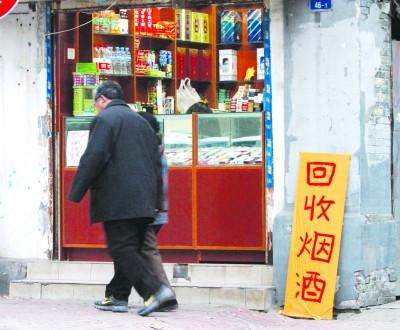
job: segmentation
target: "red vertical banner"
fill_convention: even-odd
[[[321,319],[332,319],[332,315],[340,248],[348,176],[350,160],[350,155],[307,153],[301,153],[295,206],[293,220],[290,254],[286,287],[285,303],[283,314],[288,316]]]
[[[4,17],[10,12],[11,12],[18,2],[18,0],[0,0],[0,19]]]

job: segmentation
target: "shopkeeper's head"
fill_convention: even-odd
[[[94,97],[94,104],[98,112],[101,112],[112,100],[117,99],[123,99],[123,92],[120,84],[114,81],[110,80],[106,80],[101,83],[97,88]]]

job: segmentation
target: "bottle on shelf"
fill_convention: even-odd
[[[131,70],[131,53],[128,46],[127,48],[126,46],[125,51],[126,60],[125,62],[126,70],[126,74],[130,75],[132,71]]]

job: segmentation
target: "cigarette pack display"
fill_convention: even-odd
[[[190,79],[194,80],[198,80],[199,78],[199,50],[197,49],[189,49],[189,75]]]
[[[201,13],[196,12],[192,11],[191,14],[191,36],[190,40],[194,42],[200,42],[200,21]]]
[[[241,42],[242,38],[242,20],[241,15],[239,12],[232,10],[226,10],[221,13],[220,23],[221,29],[221,36],[220,34],[221,43],[228,43]]]
[[[136,9],[134,12],[134,24],[135,34],[140,34],[140,10],[142,9]]]
[[[232,49],[220,49],[219,52],[219,71],[220,81],[226,81],[237,80],[237,51]]]
[[[153,35],[153,9],[151,8],[147,8],[145,9],[146,29],[146,35]]]
[[[146,34],[146,10],[144,9],[139,9],[139,34],[144,35]]]
[[[221,13],[221,18],[220,23],[221,29],[220,27],[221,36],[220,34],[221,43],[231,43],[235,41],[234,17],[231,11],[226,10]]]
[[[191,10],[185,9],[184,13],[185,25],[184,23],[185,31],[185,38],[181,40],[191,40],[191,33],[192,25],[191,21],[192,19]]]
[[[264,48],[257,48],[257,79],[262,80],[264,79],[265,69],[265,61],[264,52]]]
[[[182,13],[183,9],[176,9],[176,38],[178,39],[182,39],[181,36],[182,23],[181,21]]]
[[[209,15],[206,13],[200,13],[200,42],[204,43],[208,43],[210,42],[209,29]]]
[[[120,17],[119,24],[120,34],[128,34],[129,32],[129,22],[128,13],[127,9],[120,9]]]
[[[178,47],[177,50],[176,59],[177,57],[177,79],[181,80],[186,78],[187,76],[187,49],[185,48]]]
[[[258,8],[259,9],[249,9],[247,13],[247,36],[248,42],[261,42],[262,40],[262,9]]]
[[[211,80],[211,54],[210,50],[202,50],[199,57],[200,58],[199,63],[199,67],[201,68],[199,71],[199,79],[202,80]]]

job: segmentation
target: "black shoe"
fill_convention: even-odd
[[[105,311],[120,312],[128,312],[128,301],[115,299],[113,296],[109,296],[111,297],[106,297],[101,301],[95,301],[93,306],[97,309]]]
[[[171,299],[173,300],[169,300],[161,305],[157,311],[162,312],[167,312],[175,310],[178,308],[178,303],[176,299]]]
[[[164,305],[168,304],[174,300],[176,301],[174,293],[169,287],[162,285],[160,289],[145,302],[145,307],[139,309],[138,314],[141,316],[146,316],[155,311],[158,311]]]

